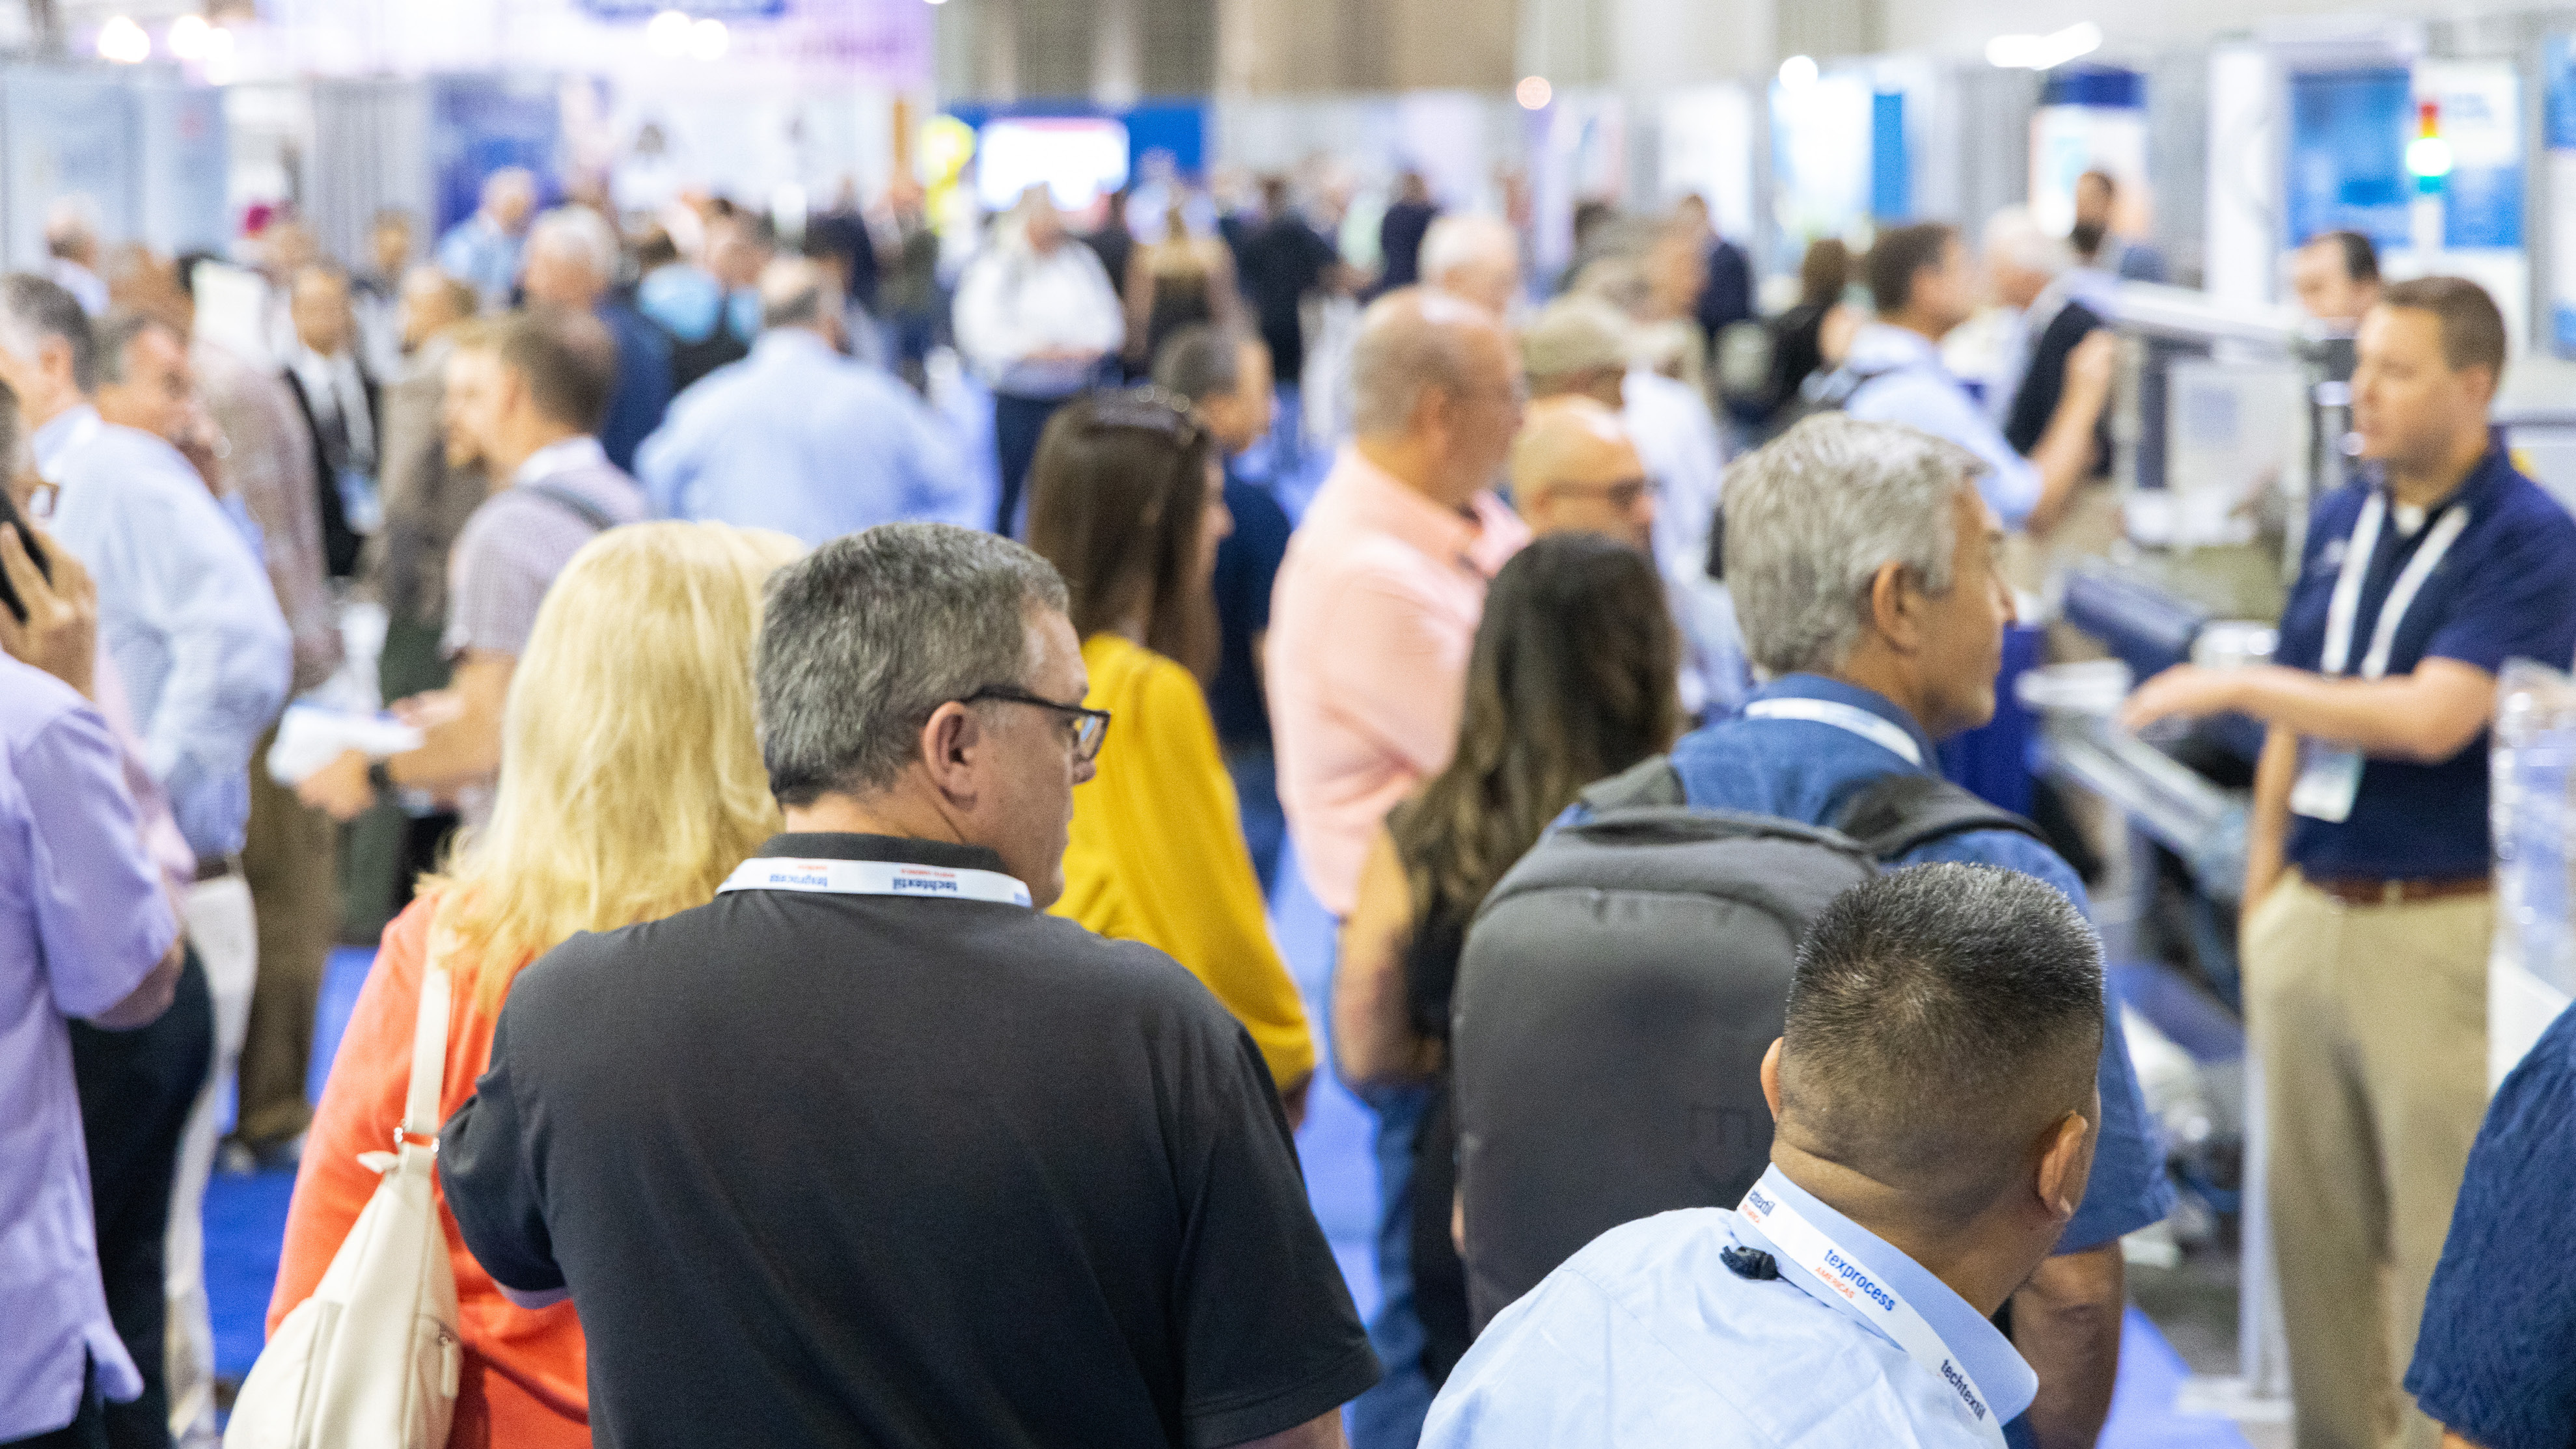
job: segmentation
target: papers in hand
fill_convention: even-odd
[[[321,705],[297,703],[287,707],[266,760],[269,773],[277,783],[292,788],[348,750],[357,750],[372,759],[380,759],[420,747],[423,732],[384,713],[357,713]]]

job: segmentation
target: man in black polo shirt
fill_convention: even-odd
[[[517,978],[495,1036],[491,1069],[441,1136],[441,1178],[465,1242],[514,1300],[575,1299],[589,1340],[591,1430],[602,1445],[1339,1445],[1339,1409],[1379,1372],[1307,1197],[1271,1080],[1248,1036],[1187,972],[1151,947],[1107,941],[1038,911],[1059,894],[1072,786],[1090,777],[1108,717],[1079,707],[1087,683],[1061,580],[1036,554],[989,534],[919,523],[881,527],[827,544],[772,583],[757,668],[764,757],[787,824],[706,906],[645,927],[574,938]]]

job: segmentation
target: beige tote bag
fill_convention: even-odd
[[[456,1289],[432,1182],[452,996],[442,951],[433,948],[423,980],[405,1112],[390,1152],[367,1152],[360,1157],[382,1180],[311,1297],[291,1311],[265,1346],[238,1394],[223,1442],[226,1449],[442,1449],[448,1438],[462,1365]]]

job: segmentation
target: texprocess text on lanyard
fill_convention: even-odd
[[[1992,1446],[2006,1444],[1999,1421],[1983,1390],[1929,1322],[1897,1291],[1789,1205],[1784,1198],[1758,1184],[1743,1198],[1737,1212],[1767,1235],[1791,1263],[1812,1275],[1830,1292],[1859,1309],[1865,1321],[1880,1329],[1954,1396],[1960,1408]]]

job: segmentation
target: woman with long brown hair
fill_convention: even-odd
[[[1301,999],[1268,933],[1264,899],[1242,836],[1237,802],[1202,690],[1216,663],[1218,640],[1211,581],[1216,545],[1230,529],[1214,438],[1184,399],[1150,388],[1089,396],[1066,407],[1048,424],[1031,471],[1029,543],[1064,576],[1090,682],[1085,706],[1110,712],[1117,726],[1091,781],[1077,787],[1064,870],[1066,891],[1052,910],[1100,934],[1155,945],[1197,975],[1251,1033],[1294,1120],[1316,1059]]]
[[[1336,1070],[1355,1092],[1426,1086],[1434,1091],[1412,1157],[1411,1309],[1420,1326],[1371,1325],[1391,1384],[1408,1374],[1402,1350],[1419,1342],[1419,1372],[1434,1392],[1468,1345],[1468,1308],[1463,1272],[1450,1233],[1456,1135],[1446,1100],[1450,996],[1469,924],[1486,895],[1585,787],[1667,749],[1679,730],[1678,644],[1655,563],[1647,554],[1599,534],[1571,533],[1542,537],[1494,577],[1470,656],[1463,716],[1453,762],[1392,812],[1366,860],[1354,910],[1344,923],[1331,1005]]]

